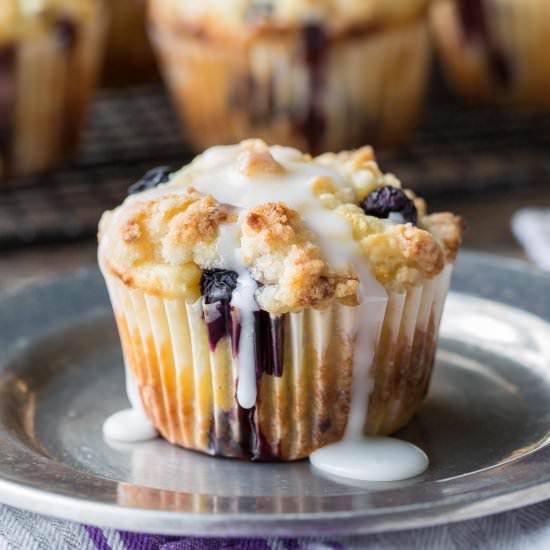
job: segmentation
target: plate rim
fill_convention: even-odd
[[[102,503],[48,492],[0,479],[0,493],[3,504],[54,518],[120,530],[134,531],[139,523],[139,532],[172,535],[242,537],[256,537],[266,530],[269,537],[319,535],[355,535],[379,533],[435,526],[480,518],[539,503],[550,498],[550,481],[511,491],[504,491],[496,495],[481,497],[472,493],[457,502],[439,504],[434,508],[430,502],[416,508],[396,509],[389,513],[383,510],[378,513],[352,512],[263,514],[259,513],[209,515],[207,520],[203,514],[187,512],[164,511]],[[251,533],[249,524],[254,524],[255,533]],[[163,526],[159,532],[161,522]]]

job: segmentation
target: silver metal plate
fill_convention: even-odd
[[[435,375],[427,401],[415,419],[399,436],[420,445],[432,459],[429,471],[419,478],[397,483],[360,483],[320,476],[306,461],[290,464],[254,464],[204,456],[171,446],[162,440],[132,445],[114,445],[103,440],[101,426],[106,416],[127,406],[124,390],[122,361],[116,331],[100,275],[94,271],[82,272],[0,299],[0,501],[49,515],[122,529],[179,534],[214,535],[265,535],[358,533],[416,527],[476,517],[550,498],[550,278],[524,264],[465,252],[458,263],[451,296],[446,307]]]

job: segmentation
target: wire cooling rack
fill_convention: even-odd
[[[171,105],[162,87],[142,87],[128,90],[102,92],[94,103],[80,153],[77,158],[50,174],[27,178],[0,187],[0,249],[31,244],[60,242],[88,238],[95,234],[100,213],[122,201],[129,185],[135,181],[149,168],[163,164],[179,167],[192,157],[187,150]],[[408,144],[394,151],[380,151],[377,156],[384,170],[397,172],[406,185],[427,197],[444,193],[474,193],[490,189],[494,191],[537,187],[550,184],[550,113],[520,113],[494,108],[468,108],[455,103],[447,96],[437,97],[428,103],[423,123]]]

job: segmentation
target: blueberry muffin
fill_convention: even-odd
[[[522,106],[550,106],[550,59],[545,52],[550,26],[550,3],[546,0],[438,0],[433,3],[430,19],[436,43],[447,79],[457,94],[471,101],[505,102]]]
[[[105,58],[104,83],[108,85],[117,85],[140,84],[155,81],[159,79],[155,57],[146,30],[145,18],[146,8],[146,0],[111,0],[109,3],[110,17]]]
[[[313,450],[342,438],[347,430],[367,434],[390,434],[408,422],[426,395],[433,364],[440,318],[462,232],[461,219],[450,213],[427,214],[425,202],[403,187],[395,176],[380,172],[370,147],[312,158],[291,147],[269,146],[259,140],[248,140],[237,145],[212,147],[175,174],[165,167],[153,170],[131,188],[125,203],[102,217],[99,233],[99,262],[109,290],[123,346],[128,374],[152,423],[168,441],[210,454],[259,460],[295,460],[309,455]]]
[[[102,47],[104,24],[103,2],[99,0],[3,0],[0,12],[0,179],[37,172],[50,168],[75,149],[96,78]]]
[[[197,150],[220,143],[230,143],[250,137],[260,137],[268,142],[294,146],[313,153],[355,147],[363,143],[395,143],[406,137],[417,118],[424,94],[430,56],[427,28],[426,0],[317,0],[229,0],[225,1],[151,0],[150,9],[152,38],[161,60],[164,76],[185,126],[186,137]]]

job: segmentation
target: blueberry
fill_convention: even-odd
[[[159,166],[161,167],[154,168],[150,170],[137,182],[128,189],[128,195],[136,194],[156,187],[162,183],[167,182],[172,171],[170,167],[166,166]]]
[[[202,274],[200,284],[203,297],[206,304],[210,304],[222,301],[228,303],[231,301],[233,290],[236,288],[238,275],[236,272],[222,269],[212,269],[210,270],[204,270]]]
[[[417,211],[414,203],[401,189],[391,186],[385,186],[377,188],[368,195],[360,205],[366,214],[372,216],[380,218],[388,218],[391,213],[399,214],[404,218],[404,223],[409,222],[416,225],[417,219]]]

